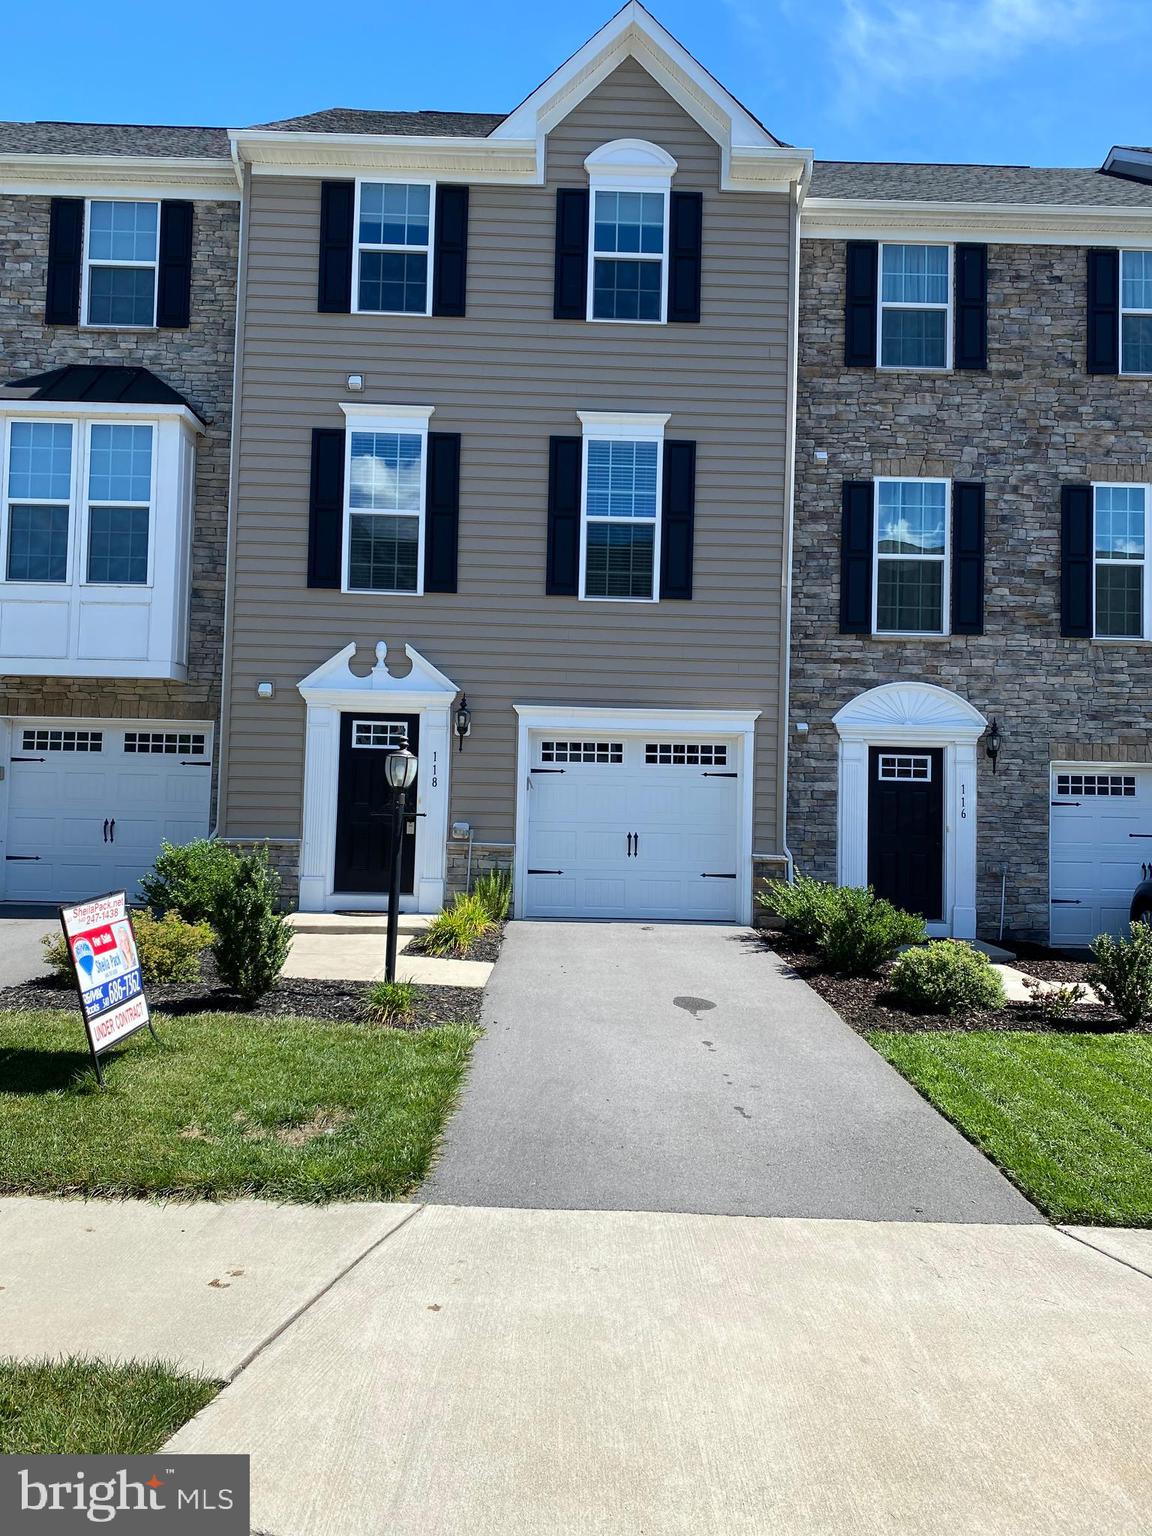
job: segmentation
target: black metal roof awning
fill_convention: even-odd
[[[35,400],[93,404],[180,405],[193,412],[199,420],[205,421],[203,414],[185,397],[148,369],[137,366],[90,364],[63,366],[47,372],[8,382],[4,388],[32,392],[25,397]]]

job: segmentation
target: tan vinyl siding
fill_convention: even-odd
[[[227,834],[300,835],[305,714],[295,683],[352,639],[367,650],[382,638],[399,653],[407,641],[467,691],[474,732],[452,762],[452,818],[471,821],[480,840],[510,842],[514,836],[515,702],[612,706],[759,708],[755,847],[775,849],[788,328],[789,204],[785,196],[719,192],[719,149],[634,61],[607,78],[549,137],[547,187],[472,187],[466,319],[317,314],[318,179],[253,178],[239,460]],[[434,405],[431,430],[462,433],[459,593],[418,598],[352,595],[306,588],[310,433],[314,426],[341,427],[346,373],[365,374],[364,401]],[[544,596],[549,435],[580,434],[579,409],[671,412],[666,435],[698,441],[694,600],[649,605],[586,602]],[[552,319],[555,186],[587,184],[584,155],[620,136],[651,139],[677,158],[675,185],[705,191],[702,324],[676,326],[591,324]],[[255,685],[266,678],[277,684],[274,701],[257,701]]]

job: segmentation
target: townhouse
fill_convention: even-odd
[[[405,735],[420,758],[403,853],[404,907],[428,912],[486,863],[513,865],[520,915],[749,921],[755,877],[784,869],[783,748],[793,323],[798,196],[810,157],[777,141],[641,7],[631,3],[509,115],[329,111],[234,134],[246,196],[229,647],[220,828],[225,837],[269,843],[304,910],[384,905],[390,852],[386,748]]]
[[[1152,453],[1152,197],[1147,152],[1114,150],[1100,170],[980,166],[816,164],[802,222],[789,834],[797,864],[812,874],[876,888],[926,916],[936,932],[1085,945],[1100,931],[1124,931],[1135,886],[1152,871],[1152,770],[1147,738],[1152,691],[1152,595],[1146,565]]]
[[[209,832],[223,634],[230,424],[240,200],[224,130],[40,123],[0,126],[0,901],[58,901],[136,883],[166,836],[180,842]]]

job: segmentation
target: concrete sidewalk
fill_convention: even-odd
[[[283,974],[294,979],[330,979],[350,981],[372,981],[384,978],[387,928],[386,913],[293,913],[289,920],[294,939]],[[398,926],[398,978],[428,985],[483,988],[492,973],[493,963],[409,954],[411,943],[433,921],[428,915],[401,914]]]
[[[280,1536],[578,1536],[1143,1536],[1152,1526],[1147,1450],[1152,1428],[1152,1281],[1051,1227],[872,1223],[428,1207],[394,1233],[263,1351],[224,1393],[170,1442],[172,1452],[250,1452],[253,1528]]]
[[[996,1169],[748,930],[707,926],[513,922],[484,1001],[484,1038],[478,1042],[460,1107],[448,1125],[442,1155],[416,1198],[443,1204],[897,1220],[1039,1222],[1039,1215]]]
[[[228,1380],[264,1344],[349,1268],[413,1213],[414,1206],[364,1203],[312,1207],[247,1200],[227,1203],[75,1200],[12,1197],[0,1199],[0,1357],[82,1354],[114,1359],[141,1357],[169,1359],[215,1379]]]

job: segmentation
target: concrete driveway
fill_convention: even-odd
[[[0,904],[0,987],[14,986],[46,973],[40,941],[47,934],[60,932],[59,920],[55,908],[39,906],[20,906],[12,904]]]
[[[713,926],[513,922],[484,1002],[485,1038],[478,1044],[461,1106],[449,1125],[441,1158],[416,1198],[438,1204],[894,1220],[1025,1223],[1042,1219],[1001,1174],[748,930]]]

